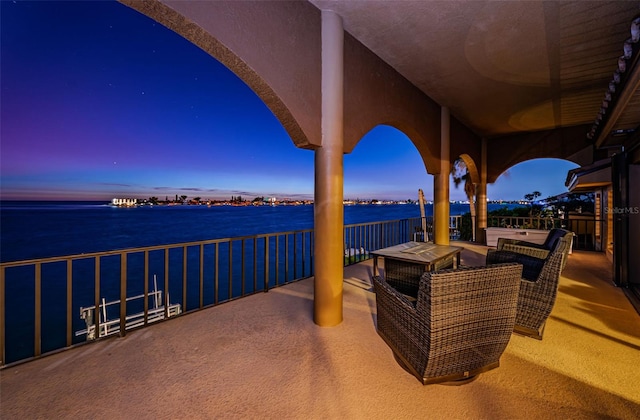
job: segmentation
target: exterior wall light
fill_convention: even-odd
[[[619,84],[621,80],[620,73],[618,70],[616,70],[613,75],[613,81],[615,84]]]
[[[629,59],[632,57],[633,53],[633,42],[631,38],[629,38],[624,44],[623,50],[624,52],[623,56],[625,59]]]
[[[618,60],[618,70],[620,73],[624,73],[626,70],[626,60],[624,56],[620,56]]]
[[[639,41],[640,39],[640,16],[634,19],[631,24],[631,39],[634,43]]]

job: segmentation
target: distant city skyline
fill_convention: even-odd
[[[206,199],[228,199],[232,196],[313,199],[314,182],[314,151],[296,148],[279,121],[256,95],[223,65],[183,38],[145,16],[117,2],[1,2],[1,87],[0,200],[110,200],[115,197],[145,198],[184,195]],[[428,200],[433,199],[433,177],[427,173],[417,150],[406,135],[392,127],[378,126],[364,136],[353,152],[344,156],[344,199],[415,200],[420,187]],[[568,170],[578,166],[570,162],[554,159],[538,159],[514,166],[488,187],[489,199],[519,200],[532,191],[540,191],[543,198],[565,192],[564,181]],[[451,200],[465,200],[464,190],[451,185]]]

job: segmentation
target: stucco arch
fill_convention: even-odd
[[[344,134],[344,149],[347,153],[352,151],[365,134],[374,127],[382,124],[391,126],[405,133],[411,139],[421,156],[428,174],[440,174],[441,107],[413,85],[395,70],[347,33],[345,33],[344,72],[344,113],[345,117]],[[452,116],[451,121],[451,138],[460,137],[463,145],[467,146],[467,140],[474,139],[478,143],[478,137],[474,135],[462,124]]]
[[[349,153],[351,153],[365,136],[376,128],[382,126],[386,126],[394,128],[406,136],[416,149],[422,160],[426,172],[431,173],[429,170],[431,164],[431,170],[435,169],[433,165],[432,159],[427,158],[432,155],[430,150],[428,148],[421,150],[421,145],[427,144],[418,131],[403,123],[395,122],[381,122],[381,123],[373,125],[366,130],[363,130],[357,142],[350,147]]]
[[[464,153],[459,155],[459,158],[464,162],[467,169],[470,175],[471,182],[476,185],[480,183],[480,177],[478,169],[474,160],[470,155]]]
[[[574,160],[565,158],[561,158],[550,156],[538,156],[540,157],[536,157],[528,159],[523,160],[512,165],[507,168],[506,168],[499,174],[498,175],[492,183],[498,180],[498,178],[507,172],[514,167],[520,164],[536,160],[545,159],[551,159],[560,161],[569,162],[577,165],[580,166],[579,163]]]
[[[320,133],[321,78],[320,51],[320,11],[306,2],[172,2],[164,0],[119,0],[124,4],[165,26],[199,47],[222,63],[247,84],[261,99],[281,123],[297,147],[312,148],[321,144]]]
[[[586,126],[575,126],[549,131],[528,133],[491,139],[487,141],[487,183],[494,183],[503,172],[519,163],[538,158],[552,158],[568,160],[579,165],[592,161],[593,146],[587,142],[585,134],[587,130]]]

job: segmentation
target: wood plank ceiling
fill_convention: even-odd
[[[615,121],[608,120],[621,94],[620,84],[605,112],[603,121],[594,126],[623,51],[624,42],[631,37],[631,21],[640,15],[640,1],[376,1],[357,1],[311,0],[320,10],[332,10],[342,16],[346,30],[439,104],[449,107],[452,113],[477,134],[488,138],[579,125],[594,128],[591,140],[601,146],[619,141],[609,134],[625,130],[625,138],[636,136],[640,122],[640,98],[638,78],[628,77],[633,71],[638,72],[639,42],[632,44],[634,55],[627,63],[622,83],[628,80],[625,104],[615,112]],[[606,125],[607,133],[600,133]]]

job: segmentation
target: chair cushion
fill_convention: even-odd
[[[554,249],[556,245],[558,240],[564,236],[566,232],[561,229],[552,229],[549,233],[543,245],[544,248],[550,251]]]

